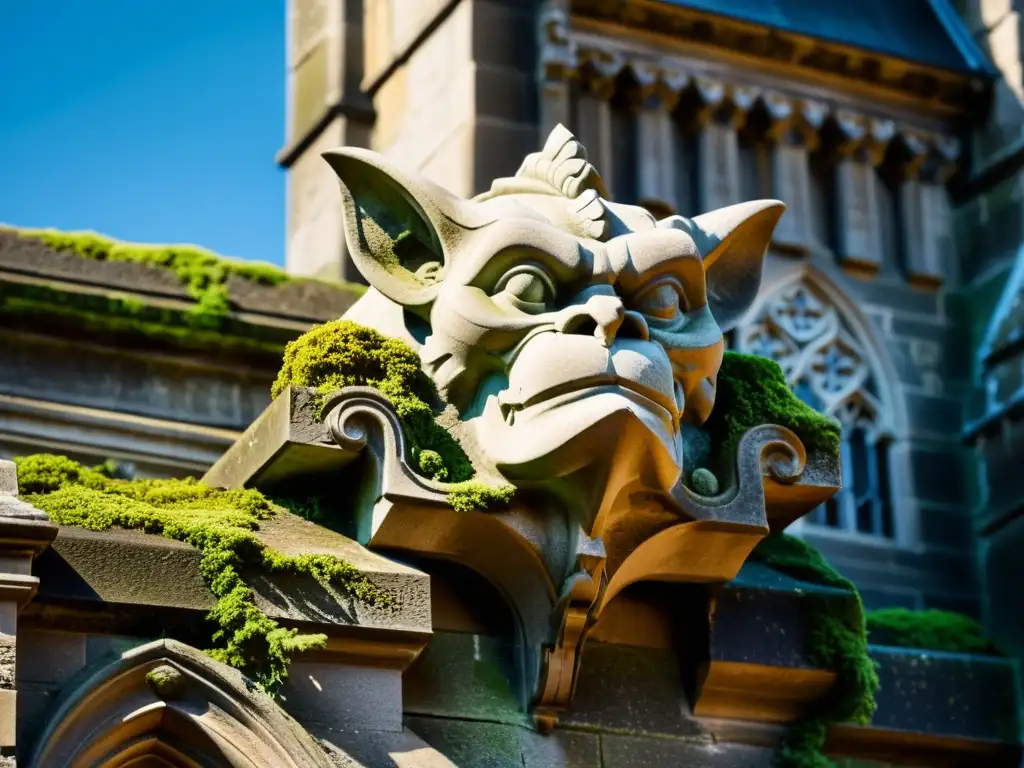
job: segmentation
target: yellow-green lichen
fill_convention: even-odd
[[[288,385],[317,388],[322,402],[331,393],[348,386],[368,386],[378,390],[394,407],[411,448],[413,466],[423,475],[435,480],[455,484],[448,499],[456,509],[493,507],[508,503],[514,490],[509,486],[492,487],[472,481],[474,470],[466,454],[451,433],[437,422],[435,412],[441,405],[436,388],[423,371],[418,354],[402,341],[387,337],[377,331],[346,320],[338,320],[316,326],[287,346],[281,370],[271,389],[271,395],[276,398]]]
[[[62,456],[41,454],[15,459],[21,491],[26,501],[47,512],[54,523],[94,530],[120,528],[164,536],[193,545],[201,554],[200,572],[217,601],[208,617],[217,627],[211,638],[210,655],[245,672],[270,691],[287,676],[287,667],[295,653],[322,646],[326,638],[320,634],[299,634],[295,629],[284,628],[257,607],[252,589],[245,583],[242,573],[246,568],[308,576],[367,603],[384,607],[393,599],[373,586],[354,566],[334,556],[320,554],[288,556],[267,547],[257,535],[260,523],[278,512],[257,490],[217,490],[192,479],[119,481]]]
[[[848,599],[814,595],[806,596],[810,610],[809,643],[809,660],[818,667],[836,671],[837,679],[826,700],[818,705],[815,714],[789,728],[776,753],[776,765],[780,768],[825,768],[832,765],[822,752],[829,724],[850,721],[863,725],[869,722],[875,710],[875,696],[879,684],[875,663],[869,656],[864,610],[859,594],[851,582],[836,571],[813,547],[797,538],[783,534],[772,534],[761,541],[750,557],[792,577],[810,583],[842,590],[850,594]]]
[[[704,428],[720,458],[733,456],[740,439],[747,430],[763,424],[774,424],[791,429],[801,439],[808,450],[838,454],[841,426],[833,419],[818,412],[800,400],[789,387],[778,363],[758,356],[726,351],[717,381],[716,403]]]
[[[992,654],[996,652],[977,621],[958,613],[936,609],[916,611],[903,608],[888,608],[869,612],[866,617],[867,628],[871,639],[875,644],[953,653],[978,654]]]

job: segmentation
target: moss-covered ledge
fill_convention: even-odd
[[[89,232],[17,229],[0,225],[0,314],[9,324],[28,323],[56,330],[67,329],[157,341],[174,346],[264,352],[280,355],[286,343],[311,324],[342,315],[364,290],[362,286],[293,277],[273,265],[227,259],[195,246],[179,245],[160,246],[126,243]]]
[[[930,765],[922,756],[939,755],[968,764],[1009,765],[1020,750],[1016,725],[1017,702],[1014,663],[995,656],[868,644],[863,622],[860,629],[861,660],[869,662],[878,687],[868,692],[870,715],[860,724],[836,716],[824,723],[817,746],[792,738],[792,726],[835,705],[838,697],[854,701],[854,678],[834,664],[822,665],[823,644],[836,641],[822,631],[822,615],[841,618],[855,636],[850,620],[860,605],[856,595],[838,585],[826,585],[809,571],[802,578],[773,567],[763,558],[749,561],[734,581],[724,586],[717,595],[706,664],[697,672],[694,713],[731,737],[763,745],[763,733],[744,731],[744,721],[773,722],[786,727],[777,764],[797,767],[830,765],[825,755]],[[844,664],[856,660],[846,649]]]
[[[349,539],[288,513],[255,491],[221,491],[190,480],[116,480],[60,457],[40,455],[17,460],[22,497],[45,511],[61,526],[53,546],[33,566],[42,583],[37,600],[24,616],[28,623],[55,629],[120,633],[144,638],[171,636],[210,649],[211,655],[241,669],[269,689],[277,687],[295,655],[318,649],[371,657],[375,662],[403,666],[415,658],[431,629],[428,576],[370,552]]]

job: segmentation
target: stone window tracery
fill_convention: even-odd
[[[767,298],[753,317],[737,329],[731,346],[739,351],[767,357],[779,363],[789,383],[800,398],[817,410],[837,418],[843,426],[841,453],[844,487],[829,501],[805,517],[807,523],[844,532],[894,539],[895,535],[888,466],[889,431],[884,421],[884,410],[878,396],[879,386],[868,355],[855,330],[840,314],[836,306],[808,280],[801,279],[783,287]]]

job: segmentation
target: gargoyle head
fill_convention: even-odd
[[[540,152],[528,156],[515,177],[496,180],[489,191],[468,201],[396,166],[368,149],[342,148],[324,154],[341,181],[348,252],[372,288],[345,316],[417,346],[425,370],[460,415],[463,441],[473,444],[470,452],[516,484],[544,483],[629,453],[651,486],[668,491],[682,471],[681,422],[703,423],[714,404],[717,376],[723,353],[723,334],[744,312],[758,291],[765,252],[784,205],[776,201],[760,201],[728,207],[690,219],[675,215],[658,221],[643,208],[611,203],[585,151],[568,130],[559,125]]]

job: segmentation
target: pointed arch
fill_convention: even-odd
[[[160,640],[137,647],[98,669],[85,672],[59,703],[39,737],[27,765],[32,768],[63,765],[69,768],[123,768],[147,757],[153,764],[187,768],[199,765],[215,765],[233,768],[330,768],[331,763],[311,736],[270,698],[238,672],[195,649],[173,640]]]
[[[822,411],[837,413],[848,400],[856,401],[875,414],[879,427],[889,439],[904,439],[908,428],[895,368],[882,339],[861,309],[829,276],[807,264],[772,259],[767,263],[761,291],[737,328],[735,349],[773,358],[783,367],[793,386],[811,368],[817,368],[816,383],[811,389],[823,402]],[[837,353],[831,361],[821,359],[830,351]],[[827,361],[838,367],[826,367]],[[837,377],[829,383],[829,374]]]
[[[736,329],[733,346],[737,351],[756,354],[778,361],[795,392],[810,405],[843,423],[842,460],[844,485],[834,498],[809,514],[805,520],[819,529],[910,544],[916,530],[911,509],[899,509],[904,497],[894,486],[904,471],[905,452],[900,446],[907,434],[906,411],[894,366],[881,339],[861,309],[826,275],[804,263],[773,261],[767,266],[762,292]]]

